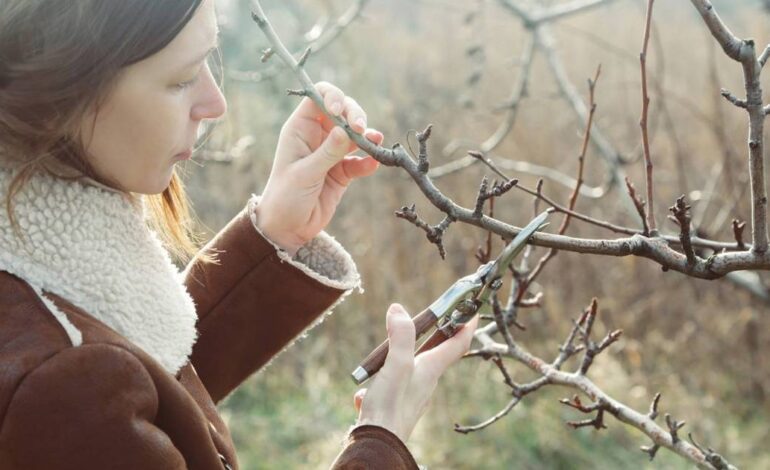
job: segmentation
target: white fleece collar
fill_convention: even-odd
[[[5,207],[0,207],[0,268],[22,278],[32,286],[67,332],[74,346],[82,345],[82,335],[42,292],[49,292],[59,295],[107,325],[152,356],[170,373],[175,374],[187,361],[197,336],[195,325],[197,317],[193,301],[182,282],[181,274],[175,266],[155,233],[146,226],[143,199],[132,199],[117,191],[111,191],[84,181],[68,181],[37,173],[14,199],[15,216],[28,243],[24,245],[14,234]],[[0,194],[5,195],[12,177],[12,169],[0,167]]]

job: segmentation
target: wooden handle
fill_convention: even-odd
[[[378,372],[380,368],[384,365],[389,349],[389,340],[386,339],[366,357],[352,374],[353,380],[359,385]],[[426,309],[412,319],[415,325],[416,340],[418,338],[436,324],[438,319],[430,309]]]
[[[440,329],[437,329],[429,338],[424,341],[415,354],[416,355],[433,348],[439,345],[451,337],[451,335],[447,335],[447,333]]]

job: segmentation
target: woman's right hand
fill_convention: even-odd
[[[389,351],[383,366],[373,379],[367,388],[360,389],[354,396],[354,404],[359,413],[357,424],[371,424],[383,427],[396,434],[405,444],[417,422],[426,410],[439,379],[446,369],[464,355],[469,349],[473,335],[478,323],[478,315],[474,316],[458,333],[438,346],[415,357],[415,326],[410,316],[400,304],[392,304],[388,310],[386,319],[389,342]]]

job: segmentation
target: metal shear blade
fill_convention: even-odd
[[[430,307],[437,317],[447,320],[452,319],[454,324],[463,323],[473,317],[475,313],[469,306],[465,305],[460,308],[462,303],[469,300],[468,296],[473,295],[472,299],[476,304],[476,311],[483,302],[487,301],[493,283],[502,277],[515,257],[522,251],[533,234],[548,224],[546,220],[550,212],[546,210],[530,222],[508,243],[497,258],[479,267],[475,273],[464,277],[455,282],[448,290],[433,303]]]

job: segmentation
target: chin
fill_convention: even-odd
[[[146,181],[142,184],[131,190],[131,192],[139,194],[150,195],[155,195],[163,193],[169,186],[172,180],[173,172],[164,178],[162,177],[157,179],[155,182],[151,181]]]

